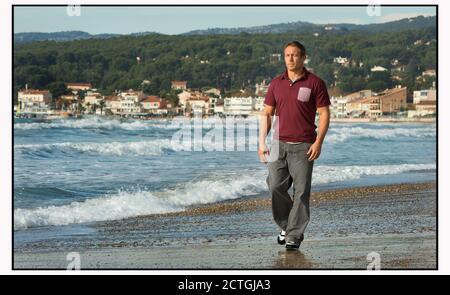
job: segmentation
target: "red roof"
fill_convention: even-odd
[[[21,92],[25,94],[49,94],[51,93],[47,90],[28,89],[23,89],[18,91]]]
[[[419,106],[432,105],[436,105],[436,101],[428,100],[423,100],[416,104],[416,106],[419,105]]]
[[[172,81],[172,85],[186,85],[187,83],[187,81]]]
[[[143,102],[151,102],[149,103],[156,102],[162,102],[162,99],[160,97],[156,96],[147,96],[147,97],[140,101]]]
[[[74,86],[83,87],[87,87],[91,88],[92,87],[91,83],[65,83],[66,87]]]

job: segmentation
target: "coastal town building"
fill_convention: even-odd
[[[417,104],[415,104],[415,108],[416,110],[415,115],[419,117],[428,115],[432,115],[436,114],[436,101],[422,101]]]
[[[67,89],[71,90],[73,94],[77,94],[79,90],[83,91],[87,91],[92,89],[92,84],[90,83],[67,83],[65,84]]]
[[[213,109],[215,115],[217,115],[222,116],[224,113],[224,101],[225,100],[221,99],[215,102]]]
[[[253,101],[252,97],[230,97],[224,99],[224,115],[229,116],[249,116],[252,111]]]
[[[379,94],[380,98],[380,108],[383,115],[387,114],[398,113],[396,112],[406,111],[407,107],[407,88],[398,86],[398,87],[386,90]]]
[[[134,101],[132,102],[138,103],[147,96],[141,91],[137,91],[130,89],[126,91],[124,91],[119,93],[119,96],[123,99],[121,100]]]
[[[357,117],[365,116],[366,117],[374,118],[386,115],[393,115],[399,112],[406,111],[407,109],[407,104],[406,100],[407,96],[407,87],[395,87],[397,88],[387,89],[380,93],[371,95],[367,97],[361,98],[357,98],[346,102],[347,111],[350,116]]]
[[[347,110],[347,104],[348,98],[340,96],[332,96],[331,99],[330,111],[331,117],[336,118],[342,118],[347,116],[348,115]]]
[[[422,74],[423,77],[436,77],[436,70],[432,69],[428,69],[430,70],[423,71]]]
[[[209,88],[202,90],[202,93],[209,95],[216,96],[218,99],[221,95],[221,93],[219,89],[215,88]]]
[[[384,72],[389,70],[384,67],[380,66],[375,65],[377,66],[375,66],[371,68],[371,72]]]
[[[70,94],[66,95],[62,95],[56,99],[56,107],[54,107],[58,110],[75,112],[77,110],[77,106],[79,101],[79,99],[78,95],[73,94]]]
[[[343,66],[349,66],[350,62],[349,64],[349,59],[347,57],[343,57],[339,56],[340,57],[335,57],[333,58],[333,62]]]
[[[191,92],[186,90],[183,90],[182,92],[178,94],[179,104],[182,109],[185,109],[186,107],[186,105],[187,99],[188,101],[191,96]]]
[[[88,91],[85,96],[82,104],[88,113],[92,113],[97,111],[97,109],[100,105],[102,100],[103,100],[103,97],[101,93],[93,91]]]
[[[23,89],[18,91],[18,112],[27,112],[42,113],[47,112],[50,108],[50,104],[52,100],[52,95],[49,90],[29,89]]]
[[[197,116],[212,115],[214,110],[211,106],[211,102],[210,97],[204,95],[198,94],[193,94],[186,102],[186,107],[184,111],[186,115],[191,116],[189,115]]]
[[[173,80],[175,81],[171,81],[171,88],[177,90],[187,90],[187,81],[179,81]]]
[[[417,104],[423,101],[436,101],[436,90],[434,89],[428,89],[426,90],[422,90],[414,91],[413,94],[413,103],[416,104]]]
[[[119,108],[117,110],[117,114],[123,116],[134,115],[138,115],[142,114],[142,111],[141,106],[139,103],[132,100],[122,99],[120,102]]]
[[[143,115],[142,107],[141,106],[140,101],[146,97],[142,91],[137,91],[131,89],[118,93],[119,99],[119,106],[117,109],[117,114],[121,116],[139,116]]]
[[[214,115],[214,104],[216,99],[220,98],[220,90],[213,88],[209,88],[208,93],[200,91],[184,90],[178,94],[179,103],[181,113],[187,116],[194,115],[194,109],[195,111],[195,115]],[[215,95],[219,93],[219,96]]]
[[[115,95],[110,95],[112,96],[104,96],[105,106],[105,114],[106,114],[108,110],[114,115],[118,113],[121,105],[121,99],[119,96]]]
[[[173,111],[174,105],[170,102],[157,96],[147,96],[147,97],[143,99],[140,103],[142,107],[143,112],[146,112],[150,114],[159,115],[164,115],[169,113]]]
[[[337,97],[333,99],[332,96],[332,103],[330,109],[331,115],[336,118],[339,117],[344,117],[348,116],[357,117],[362,115],[362,106],[360,102],[363,99],[369,97],[373,95],[372,91],[368,89],[364,89],[347,95],[343,97]]]
[[[435,116],[436,114],[436,101],[429,100],[425,100],[415,104],[409,104],[408,117],[411,118],[418,118],[422,117]]]

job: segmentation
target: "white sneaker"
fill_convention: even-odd
[[[277,240],[278,244],[283,245],[284,245],[286,241],[285,240],[286,232],[282,230],[279,234],[277,238]]]
[[[303,234],[299,239],[295,238],[293,239],[289,239],[286,243],[286,249],[289,250],[295,250],[299,248],[302,241],[303,241],[304,237]]]

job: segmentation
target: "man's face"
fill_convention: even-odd
[[[284,51],[284,57],[286,66],[289,71],[297,71],[302,69],[303,67],[306,56],[301,56],[301,54],[300,49],[295,46],[288,46]]]

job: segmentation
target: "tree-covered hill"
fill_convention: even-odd
[[[375,91],[398,84],[406,85],[410,91],[431,85],[429,80],[424,81],[416,79],[425,69],[436,69],[436,26],[407,30],[399,32],[374,32],[355,30],[340,32],[333,30],[321,32],[318,36],[310,33],[251,34],[247,33],[224,35],[170,35],[151,34],[139,36],[121,36],[104,39],[89,39],[66,42],[44,41],[14,45],[14,92],[28,84],[30,88],[51,89],[66,82],[90,82],[107,95],[117,89],[141,89],[150,94],[159,94],[170,89],[170,80],[187,80],[190,88],[217,87],[226,92],[253,87],[256,82],[272,78],[284,69],[283,59],[277,61],[276,54],[282,54],[284,44],[289,41],[298,40],[306,46],[309,60],[308,66],[324,79],[330,87],[334,85],[345,93],[370,87]],[[333,62],[333,58],[340,56],[349,58],[350,62],[348,68]],[[390,71],[375,75],[369,70],[376,65],[386,67]],[[395,72],[395,68],[402,68],[400,72]],[[145,79],[151,82],[142,83]]]

